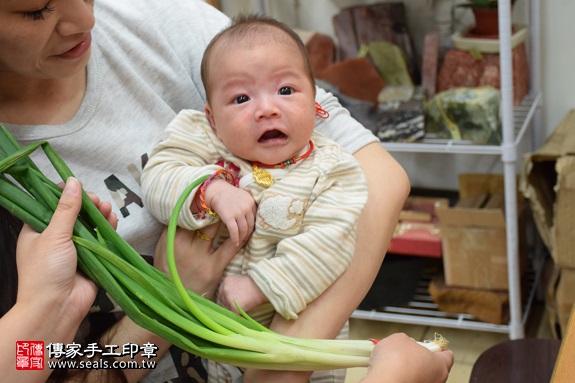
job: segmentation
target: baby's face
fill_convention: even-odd
[[[216,134],[229,150],[237,156],[249,161],[275,164],[297,156],[309,141],[315,125],[315,87],[307,72],[303,57],[294,42],[282,40],[276,42],[271,39],[267,42],[255,44],[239,44],[214,53],[213,66],[210,72],[211,101],[206,107],[206,114]]]

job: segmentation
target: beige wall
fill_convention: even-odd
[[[544,99],[543,114],[544,126],[548,135],[570,109],[575,108],[575,2],[571,0],[541,0],[541,26],[542,86]]]
[[[575,0],[540,0],[540,15],[541,87],[543,95],[541,138],[547,137],[569,110],[575,107]],[[341,8],[353,5],[377,3],[381,1],[356,0],[221,0],[223,11],[229,15],[257,10],[259,4],[264,3],[269,14],[294,27],[321,32],[334,36],[331,19]],[[457,186],[457,173],[471,170],[479,172],[500,171],[499,159],[494,157],[435,154],[434,155],[393,153],[395,157],[399,160],[409,173],[413,185],[440,188],[448,185]],[[450,39],[449,23],[451,19],[451,5],[462,0],[405,0],[408,16],[409,26],[417,50],[421,52],[421,44],[425,32],[439,24],[444,46],[448,46]],[[529,0],[518,0],[513,12],[513,21],[520,23],[525,22],[529,9]],[[460,13],[461,19],[459,25],[472,22],[472,18]],[[418,170],[422,167],[426,167],[425,173]]]

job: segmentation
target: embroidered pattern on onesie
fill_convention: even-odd
[[[303,201],[288,196],[280,195],[268,197],[261,201],[258,207],[258,215],[260,216],[261,220],[260,224],[264,227],[280,230],[288,230],[300,224],[303,215],[304,205]]]

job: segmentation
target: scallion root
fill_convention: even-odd
[[[444,337],[440,334],[436,333],[433,340],[426,340],[422,342],[417,342],[421,345],[429,349],[429,350],[434,352],[446,350],[449,343],[449,341]]]

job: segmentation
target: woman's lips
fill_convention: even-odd
[[[76,59],[84,55],[89,49],[91,45],[91,35],[89,32],[84,39],[79,43],[69,50],[63,53],[55,56],[60,58],[67,59]]]

